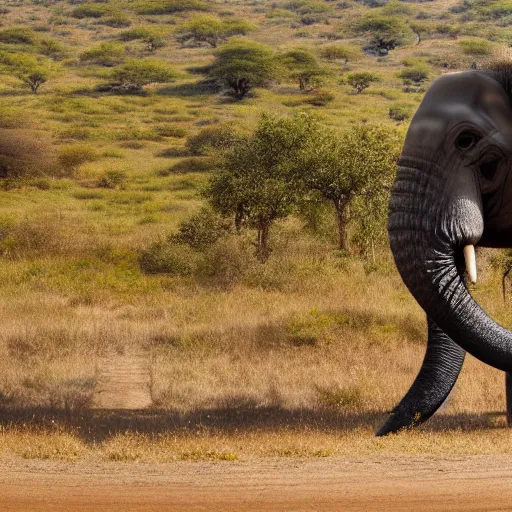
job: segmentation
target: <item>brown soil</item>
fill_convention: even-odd
[[[98,372],[99,384],[93,402],[93,408],[106,409],[143,409],[151,405],[149,361],[145,354],[137,352],[118,355],[112,355],[102,358],[99,363]]]
[[[512,509],[512,458],[505,456],[480,456],[453,458],[412,457],[397,456],[360,461],[335,458],[302,460],[288,459],[257,460],[237,463],[180,463],[161,465],[105,463],[63,463],[11,460],[0,463],[0,509],[4,512],[90,512],[207,511],[211,512],[320,511],[414,511],[499,511]]]

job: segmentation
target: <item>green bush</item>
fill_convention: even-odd
[[[114,13],[106,17],[102,18],[99,24],[107,26],[114,28],[119,28],[131,26],[131,22],[129,17],[122,13]]]
[[[217,213],[209,207],[205,207],[196,214],[182,222],[177,233],[170,238],[175,242],[185,244],[196,250],[203,250],[215,243],[229,232],[231,226],[231,222]]]
[[[143,27],[138,27],[122,32],[118,37],[123,41],[134,41],[138,40],[144,43],[145,46],[148,51],[153,52],[160,48],[164,47],[165,43],[162,31],[152,27]]]
[[[174,243],[167,241],[157,241],[141,252],[139,260],[141,271],[148,274],[168,274],[178,276],[183,276],[192,274],[196,269],[198,258],[197,254],[188,245]]]
[[[458,42],[458,44],[462,49],[463,54],[479,56],[491,54],[495,46],[490,42],[484,39],[469,39]]]
[[[204,158],[186,158],[180,161],[175,164],[168,170],[166,174],[194,173],[211,172],[215,166],[215,164],[212,158],[202,157]]]
[[[99,155],[93,147],[84,145],[76,145],[72,146],[68,146],[61,148],[58,155],[58,159],[61,166],[66,170],[74,171],[84,163],[95,161],[99,158]]]
[[[32,29],[27,28],[23,27],[10,27],[5,29],[0,30],[0,43],[9,44],[30,44],[28,45],[36,44],[37,38]]]
[[[184,138],[187,134],[187,129],[183,127],[170,124],[164,125],[158,125],[154,127],[155,132],[164,137]]]
[[[342,60],[346,63],[350,60],[355,60],[361,56],[361,51],[357,48],[348,45],[342,44],[334,44],[323,47],[321,50],[321,54],[322,58],[329,60]]]
[[[79,58],[80,62],[106,66],[113,66],[120,63],[124,59],[125,53],[125,48],[118,43],[112,42],[104,42],[98,46],[87,50],[80,54]]]
[[[112,189],[121,188],[125,188],[127,177],[126,172],[122,171],[115,170],[111,170],[104,173],[99,179],[97,183],[97,187],[104,188]]]
[[[410,112],[411,110],[409,106],[401,104],[397,104],[390,106],[389,113],[389,117],[393,120],[398,122],[403,121],[410,118]]]
[[[142,0],[135,2],[134,7],[133,7],[138,14],[152,15],[175,14],[173,13],[192,11],[209,11],[211,9],[207,2],[200,0]]]
[[[429,76],[429,68],[426,66],[417,65],[412,67],[408,67],[399,72],[397,76],[402,79],[405,84],[408,85],[412,84],[418,86],[427,80]]]
[[[237,132],[233,126],[226,124],[207,126],[201,130],[195,135],[187,139],[186,147],[190,154],[195,155],[207,155],[212,151],[225,150],[229,149],[238,138]]]
[[[226,290],[230,290],[246,276],[250,270],[256,263],[250,246],[245,240],[238,236],[234,235],[221,238],[207,250],[198,268],[198,277],[206,284]]]
[[[78,19],[91,18],[100,18],[106,15],[110,11],[110,7],[106,4],[96,3],[88,3],[77,6],[71,12],[71,16]]]
[[[314,106],[325,106],[334,100],[335,98],[334,94],[327,90],[323,89],[314,92],[305,102]]]

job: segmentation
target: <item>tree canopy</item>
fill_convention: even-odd
[[[211,15],[201,15],[194,17],[188,21],[181,27],[177,31],[179,41],[183,43],[191,41],[198,43],[205,43],[215,48],[222,42],[235,35],[245,35],[254,28],[252,24],[243,19],[235,18],[222,19]]]
[[[216,58],[210,70],[210,76],[229,88],[237,99],[242,99],[255,87],[267,87],[278,80],[282,72],[272,49],[264,44],[254,42],[241,38],[235,38],[216,50]]]

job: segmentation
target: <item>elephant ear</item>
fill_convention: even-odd
[[[512,58],[503,57],[501,58],[497,58],[490,61],[483,66],[482,71],[498,81],[511,101],[512,103]]]

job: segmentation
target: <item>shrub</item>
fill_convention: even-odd
[[[95,3],[85,3],[74,8],[71,12],[71,16],[78,19],[89,18],[100,18],[106,15],[110,10],[109,6],[107,4]]]
[[[231,222],[217,213],[209,207],[205,207],[196,214],[182,222],[177,233],[170,238],[175,242],[185,244],[196,250],[202,250],[212,245],[229,232],[231,226]]]
[[[429,68],[426,66],[416,65],[418,66],[408,67],[399,72],[397,76],[403,80],[404,84],[409,85],[414,84],[412,85],[418,86],[427,80],[429,76]]]
[[[372,83],[380,81],[380,77],[374,73],[370,72],[358,72],[347,75],[347,83],[355,89],[358,94],[369,87]]]
[[[469,39],[467,40],[461,41],[457,44],[461,47],[464,54],[473,55],[488,55],[492,53],[494,46],[492,43],[484,39]]]
[[[59,42],[53,39],[49,38],[45,38],[38,41],[38,53],[50,57],[55,60],[59,60],[66,56],[66,50],[64,46]]]
[[[143,0],[135,3],[135,9],[138,14],[152,14],[157,15],[168,14],[172,14],[180,12],[193,11],[208,11],[211,9],[207,2],[200,0]]]
[[[361,56],[360,50],[354,47],[348,45],[340,44],[334,44],[327,46],[323,47],[321,51],[321,55],[324,59],[331,60],[343,60],[346,64],[350,60],[355,60]]]
[[[123,41],[130,41],[139,40],[144,43],[145,46],[148,51],[153,52],[165,46],[165,42],[161,31],[152,27],[137,27],[130,30],[122,32],[118,37]]]
[[[0,31],[0,43],[11,44],[26,44],[31,45],[37,43],[37,37],[31,29],[23,27],[10,27]]]
[[[14,130],[0,129],[0,178],[21,178],[45,175],[53,175],[58,174],[57,164],[55,156],[55,151],[47,139],[40,134],[29,130]]]
[[[223,125],[209,126],[204,128],[195,135],[187,139],[186,147],[190,154],[195,155],[205,155],[213,151],[229,149],[238,138],[235,128],[233,126],[226,124],[221,124]]]
[[[113,73],[113,78],[119,81],[124,87],[131,88],[138,90],[142,90],[144,86],[154,83],[164,83],[174,81],[177,75],[173,68],[164,61],[153,59],[140,60],[132,59],[115,69]]]
[[[392,120],[400,122],[410,118],[410,107],[402,104],[395,104],[390,107],[389,112],[389,116]]]
[[[64,169],[72,172],[85,163],[94,161],[98,159],[99,155],[95,149],[90,146],[82,145],[76,145],[72,146],[67,146],[60,149],[58,156],[59,163]]]
[[[191,275],[196,268],[198,256],[188,245],[174,243],[167,241],[157,241],[141,252],[139,260],[141,271],[148,274],[157,274],[162,273],[178,276]]]
[[[327,90],[323,89],[315,91],[313,95],[306,100],[306,102],[314,106],[325,106],[335,99],[334,94]]]
[[[170,124],[164,125],[159,125],[154,128],[155,132],[164,137],[184,138],[187,134],[187,130],[183,127]]]
[[[96,47],[91,48],[80,54],[79,58],[80,62],[90,63],[105,66],[113,66],[122,62],[125,54],[125,48],[120,44],[113,42],[105,42]]]
[[[107,17],[101,19],[100,24],[103,25],[115,28],[127,27],[131,25],[131,21],[125,14],[121,13],[114,13]]]
[[[104,173],[99,179],[96,185],[101,188],[115,189],[118,188],[124,188],[126,183],[127,177],[126,173],[123,171],[112,170]]]
[[[212,171],[212,169],[216,166],[211,158],[187,158],[180,161],[175,164],[168,170],[166,174],[193,173],[199,173]]]
[[[225,290],[230,290],[246,276],[255,263],[250,246],[241,237],[233,235],[221,238],[207,250],[204,258],[199,265],[198,272],[200,279],[207,284],[218,287]]]

